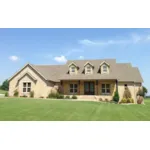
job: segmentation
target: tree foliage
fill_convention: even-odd
[[[9,84],[8,80],[5,80],[0,87],[0,89],[8,91],[9,89]]]

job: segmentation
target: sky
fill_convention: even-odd
[[[87,29],[89,28],[81,29],[45,29],[32,29],[2,29],[1,27],[0,32],[0,71],[0,84],[6,79],[10,78],[15,72],[21,69],[24,65],[28,63],[35,64],[64,64],[67,60],[82,59],[106,59],[111,58],[115,59],[119,63],[132,63],[133,67],[138,67],[142,75],[144,81],[144,85],[148,88],[150,95],[150,33],[150,29],[102,29]]]

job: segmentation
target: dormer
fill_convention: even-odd
[[[110,65],[104,61],[100,64],[100,70],[101,74],[109,74],[110,70]]]
[[[87,62],[84,66],[85,74],[93,74],[93,70],[94,66],[89,62]]]
[[[69,74],[77,74],[78,72],[78,67],[73,61],[70,65],[69,63]]]

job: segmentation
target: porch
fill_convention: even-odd
[[[63,94],[66,95],[76,95],[81,99],[89,99],[87,98],[93,99],[97,99],[101,98],[110,100],[114,94],[115,91],[117,86],[116,87],[117,83],[116,80],[81,80],[77,81],[61,81],[61,85],[63,90]]]

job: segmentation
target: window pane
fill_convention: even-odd
[[[23,87],[26,87],[26,83],[23,83]]]
[[[73,84],[70,84],[70,88],[73,88]]]
[[[109,93],[110,93],[110,89],[107,89],[106,92]]]
[[[104,64],[103,69],[107,69],[107,65],[106,67]]]
[[[26,88],[23,88],[23,92],[26,92]]]
[[[77,84],[74,84],[74,88],[77,88],[78,87]]]
[[[31,87],[31,83],[28,83],[28,87]]]
[[[27,92],[30,92],[31,90],[31,88],[29,88],[28,87]]]
[[[105,93],[105,89],[102,89],[102,93]]]
[[[105,84],[102,84],[102,88],[105,88]]]
[[[106,84],[106,88],[110,88],[110,84]]]
[[[73,89],[70,89],[70,93],[73,93]]]
[[[74,93],[77,93],[77,89],[74,89]]]

